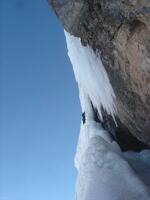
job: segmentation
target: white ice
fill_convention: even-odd
[[[79,39],[65,32],[67,42],[68,52],[79,88],[82,111],[86,113],[86,122],[84,125],[81,121],[81,127],[76,156],[75,157],[75,165],[78,171],[78,174],[76,188],[76,200],[150,200],[150,151],[146,150],[139,153],[131,152],[127,152],[123,153],[118,145],[111,137],[107,131],[102,128],[101,124],[94,121],[93,109],[91,103],[91,101],[93,105],[98,111],[101,117],[101,106],[109,114],[114,115],[116,111],[115,104],[115,95],[110,83],[106,72],[100,60],[89,47],[83,47]]]
[[[134,167],[132,167],[121,151],[118,145],[115,141],[111,141],[109,137],[107,132],[101,127],[101,124],[94,122],[95,121],[81,125],[80,138],[78,148],[76,156],[76,166],[78,171],[78,175],[76,189],[76,200],[146,200],[150,199],[149,190],[148,186],[150,179],[150,159],[149,161],[145,158],[147,165],[143,165],[144,161],[139,163],[140,159],[136,158],[136,162],[134,162]],[[146,153],[147,152],[142,152],[143,159],[149,155],[150,155],[150,151]],[[126,155],[127,158],[131,155]],[[133,156],[131,159],[133,163]]]
[[[110,83],[109,79],[100,59],[99,58],[93,51],[93,50],[88,47],[86,47],[82,46],[80,39],[70,35],[69,33],[65,32],[68,50],[68,54],[73,67],[74,72],[77,83],[78,83],[81,100],[82,102],[82,91],[84,91],[84,95],[92,102],[93,106],[97,109],[100,116],[101,118],[101,107],[109,114],[114,115],[116,111],[115,102],[115,95]],[[84,111],[85,110],[84,106],[85,104],[84,103],[80,105],[82,105],[82,110]]]

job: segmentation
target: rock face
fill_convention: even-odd
[[[136,136],[141,141],[150,145],[150,1],[148,0],[49,0],[49,3],[56,14],[60,19],[65,29],[75,36],[80,37],[83,45],[88,45],[92,47],[94,51],[100,50],[101,54],[101,58],[109,77],[117,98],[117,104],[118,114],[122,124],[126,126],[132,134]]]

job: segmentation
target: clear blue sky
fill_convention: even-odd
[[[69,200],[74,199],[74,192],[76,173],[73,162],[79,130],[80,118],[80,109],[78,97],[78,92],[71,65],[68,58],[63,30],[55,16],[51,13],[46,0],[0,0],[0,200]]]

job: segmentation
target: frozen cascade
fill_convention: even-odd
[[[109,114],[114,116],[116,112],[115,103],[115,96],[106,72],[100,60],[89,47],[83,47],[79,38],[70,35],[69,33],[65,32],[68,50],[68,54],[70,58],[78,85],[79,89],[82,111],[86,113],[86,124],[81,123],[81,128],[75,160],[75,165],[78,171],[78,174],[76,188],[76,200],[150,200],[150,150],[146,150],[139,153],[131,152],[122,152],[119,146],[111,137],[107,131],[102,128],[101,124],[94,121],[93,109],[91,103],[91,101],[93,105],[98,111],[100,116],[102,117],[101,112],[101,106]]]
[[[105,68],[104,68],[102,63],[98,56],[95,54],[91,48],[82,46],[80,39],[70,35],[69,33],[65,32],[68,50],[68,54],[73,67],[74,72],[76,80],[78,84],[80,94],[80,98],[81,102],[83,101],[83,95],[87,97],[92,103],[93,105],[97,110],[101,118],[102,118],[101,109],[101,107],[109,114],[113,116],[116,112],[115,101],[115,95],[107,74]],[[81,103],[82,109],[84,113],[85,110],[84,105],[86,104]]]

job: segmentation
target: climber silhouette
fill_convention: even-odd
[[[86,121],[85,113],[84,111],[82,114],[82,121],[84,125]]]

